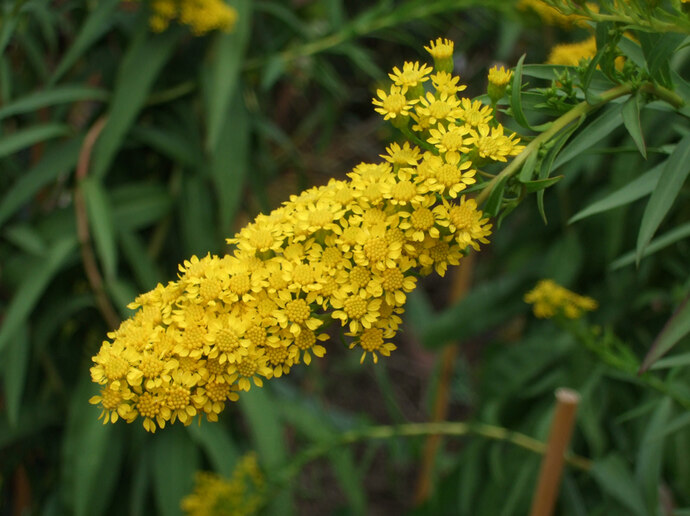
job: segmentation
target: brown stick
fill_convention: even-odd
[[[457,343],[449,343],[443,350],[441,356],[441,368],[440,377],[435,398],[431,422],[441,422],[447,419],[448,408],[450,397],[450,385],[459,348]],[[437,434],[431,434],[426,438],[415,493],[415,504],[420,506],[429,496],[431,490],[433,471],[441,440],[441,436]],[[454,273],[449,299],[451,303],[461,299],[470,288],[473,275],[476,253],[471,253],[462,260],[460,267]]]
[[[83,265],[90,285],[96,298],[97,307],[112,330],[118,326],[120,319],[105,291],[103,282],[91,244],[88,219],[88,214],[84,197],[81,188],[81,181],[87,177],[92,149],[106,122],[106,117],[101,117],[92,125],[85,138],[79,156],[76,173],[76,186],[74,200],[77,229]]]
[[[560,388],[555,393],[557,402],[546,452],[542,460],[538,482],[532,502],[530,516],[551,516],[554,510],[559,489],[563,469],[565,453],[570,441],[575,420],[575,415],[580,398],[578,393],[570,389]]]

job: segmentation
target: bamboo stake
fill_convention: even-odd
[[[532,502],[530,516],[551,516],[554,510],[557,497],[559,491],[564,462],[565,453],[570,441],[575,419],[575,415],[580,398],[578,393],[569,389],[561,388],[556,391],[555,395],[557,402],[546,451],[542,461],[538,482]]]

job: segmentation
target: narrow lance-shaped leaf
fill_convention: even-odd
[[[108,92],[102,89],[80,85],[64,85],[26,95],[7,104],[0,108],[0,119],[15,115],[32,112],[44,107],[64,103],[89,100],[107,100],[108,96]]]
[[[0,327],[0,351],[15,337],[16,333],[25,322],[45,289],[54,276],[64,264],[76,247],[76,239],[72,237],[57,241],[43,260],[38,261],[26,269],[26,274],[14,295],[5,313],[3,323]]]
[[[651,241],[642,254],[642,258],[653,254],[660,250],[665,248],[683,239],[690,237],[690,223],[686,223],[667,232]],[[636,252],[633,250],[614,261],[610,266],[610,270],[615,270],[628,265],[635,263],[636,256]]]
[[[250,33],[252,4],[251,0],[236,0],[232,5],[237,9],[238,15],[237,23],[232,32],[227,34],[219,33],[215,36],[216,40],[210,59],[209,74],[209,80],[207,84],[207,110],[208,130],[206,148],[211,151],[215,150],[222,129],[225,123],[228,107],[234,94]]]
[[[96,4],[95,9],[91,12],[82,26],[80,33],[65,54],[50,80],[48,84],[53,84],[59,80],[64,74],[83,54],[86,50],[108,30],[114,19],[113,14],[121,0],[102,0]]]
[[[49,146],[41,160],[35,165],[23,174],[7,192],[0,201],[0,226],[44,186],[53,181],[61,174],[71,171],[76,165],[81,145],[82,138],[74,138],[68,141],[60,143],[54,146]]]
[[[622,114],[624,125],[631,136],[635,144],[643,157],[646,159],[647,155],[646,151],[646,147],[642,131],[640,120],[640,112],[639,99],[638,95],[631,95],[629,99],[623,104],[622,110]]]
[[[638,235],[636,250],[636,260],[638,264],[645,249],[665,216],[673,204],[690,172],[690,135],[686,135],[678,144],[666,163],[656,188],[652,193],[644,212]]]
[[[568,222],[570,224],[587,217],[619,207],[628,204],[649,194],[655,189],[665,165],[664,161],[624,186],[613,192],[602,199],[593,203],[573,216]]]
[[[597,118],[581,130],[579,134],[566,146],[555,161],[553,168],[556,169],[568,162],[606,137],[615,129],[622,124],[621,107],[620,103],[607,108],[598,118]]]
[[[690,294],[684,300],[666,324],[653,343],[640,368],[640,372],[646,371],[657,360],[669,351],[682,339],[690,333]]]
[[[11,343],[5,351],[2,356],[3,379],[7,414],[10,425],[16,426],[18,421],[24,387],[29,360],[31,353],[31,343],[27,326],[23,324],[17,331]]]
[[[94,148],[90,174],[99,179],[105,174],[129,130],[143,106],[156,77],[173,52],[179,38],[180,32],[174,29],[170,29],[161,34],[151,34],[147,24],[142,24],[129,47],[118,72],[111,104],[108,111],[106,124]]]
[[[109,199],[102,185],[94,178],[89,177],[81,181],[80,186],[87,207],[88,219],[91,230],[91,237],[95,243],[97,251],[103,265],[105,277],[114,277],[117,266],[117,247],[115,241],[114,221]]]
[[[68,134],[70,129],[67,125],[55,123],[49,123],[32,127],[18,131],[8,136],[3,136],[0,140],[0,159],[37,143]]]

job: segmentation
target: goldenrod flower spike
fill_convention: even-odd
[[[514,135],[505,136],[489,107],[459,99],[456,94],[464,89],[458,78],[416,63],[407,63],[393,74],[390,95],[381,89],[374,104],[386,120],[414,118],[414,142],[425,142],[436,151],[423,151],[411,141],[390,144],[379,163],[361,163],[348,174],[348,180],[335,180],[292,197],[271,213],[259,216],[228,241],[235,249],[227,256],[192,257],[181,265],[178,279],[138,297],[129,307],[138,311],[109,336],[94,359],[91,376],[103,388],[90,402],[101,405],[104,423],[142,418],[145,429],[152,432],[178,420],[188,426],[196,416],[215,422],[228,402],[236,401],[243,392],[263,385],[265,380],[289,374],[293,366],[324,357],[329,336],[324,330],[328,322],[339,322],[350,342],[350,348],[360,348],[362,362],[370,355],[374,362],[397,349],[391,341],[400,326],[407,296],[416,286],[417,276],[435,272],[443,276],[449,265],[457,265],[468,247],[478,250],[491,233],[491,225],[473,201],[460,193],[475,182],[476,162],[501,161],[521,150]],[[429,77],[440,88],[414,99],[412,74],[419,85]],[[452,52],[452,44],[442,41],[432,45],[435,53]]]
[[[525,294],[524,301],[533,305],[533,312],[536,317],[543,318],[551,318],[559,314],[563,315],[570,319],[576,319],[582,317],[586,311],[590,311],[595,310],[598,306],[597,302],[593,299],[588,297],[579,295],[561,286],[549,279],[545,279],[538,282],[534,289]]]

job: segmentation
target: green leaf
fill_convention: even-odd
[[[91,175],[99,179],[104,176],[121,145],[128,131],[135,121],[145,102],[153,83],[163,66],[173,53],[181,32],[170,28],[161,34],[152,34],[147,24],[142,24],[133,39],[124,57],[118,72],[105,126],[94,147],[91,164]]]
[[[651,417],[644,432],[637,456],[635,476],[646,502],[646,514],[655,514],[658,506],[659,492],[663,459],[664,438],[659,438],[667,427],[672,413],[672,400],[667,397],[662,400]]]
[[[69,126],[63,124],[53,123],[48,123],[31,127],[27,129],[23,129],[7,136],[0,137],[0,158],[10,155],[25,148],[44,141],[66,135],[70,132]]]
[[[640,115],[639,96],[635,94],[630,96],[630,98],[623,104],[622,111],[623,123],[636,145],[642,156],[646,159],[647,157],[645,144],[640,121]]]
[[[180,503],[183,497],[191,493],[194,485],[194,475],[200,466],[199,451],[189,438],[184,428],[177,425],[173,425],[159,432],[155,437],[150,436],[154,459],[153,469],[154,475],[154,491],[158,513],[162,516],[182,516]]]
[[[102,89],[81,85],[64,85],[26,95],[7,104],[0,108],[0,119],[15,115],[33,112],[41,108],[63,103],[92,100],[104,101],[108,99],[109,95],[107,91]]]
[[[445,345],[450,341],[456,341],[466,339],[477,335],[522,312],[526,311],[527,307],[516,294],[521,286],[521,279],[514,276],[485,283],[475,288],[470,292],[459,302],[451,306],[436,316],[423,330],[422,339],[425,346],[430,349],[436,349]]]
[[[110,27],[113,22],[114,17],[113,15],[120,2],[119,0],[103,0],[98,2],[96,7],[89,15],[81,27],[81,31],[67,51],[59,64],[49,82],[50,85],[56,83],[74,64],[92,44],[100,38]]]
[[[651,241],[642,254],[642,258],[646,257],[683,239],[690,237],[690,223],[686,223],[667,232]],[[611,263],[610,270],[615,270],[622,267],[635,263],[636,259],[636,253],[634,250],[627,253]]]
[[[230,234],[232,222],[241,202],[244,182],[249,166],[250,140],[250,120],[240,95],[238,91],[228,108],[228,112],[224,118],[224,124],[218,139],[218,146],[212,154],[210,168],[213,179],[218,200],[218,223],[217,227],[221,234]]]
[[[656,187],[666,162],[664,161],[651,169],[632,181],[598,201],[593,203],[573,216],[568,222],[570,224],[595,214],[601,213],[630,203],[643,197],[650,194]]]
[[[495,217],[497,214],[501,206],[508,177],[506,176],[501,179],[493,188],[483,208],[485,214],[491,217]]]
[[[278,471],[286,464],[287,454],[285,443],[285,438],[281,431],[283,427],[278,416],[278,411],[268,393],[266,389],[253,388],[249,391],[241,394],[239,404],[251,431],[252,439],[258,452],[262,466],[267,471]],[[292,505],[290,489],[286,488],[278,493],[269,505],[269,513],[276,516],[292,514]]]
[[[213,197],[212,190],[204,179],[197,175],[184,177],[180,204],[181,212],[181,219],[180,224],[187,254],[204,255],[209,252],[217,250],[219,246],[219,241],[216,236],[212,210],[212,206],[207,200]]]
[[[611,453],[602,459],[595,460],[593,467],[589,470],[591,475],[603,491],[608,494],[628,510],[630,515],[641,516],[648,516],[644,501],[629,469],[626,463],[620,456],[615,453]]]
[[[621,112],[622,107],[621,104],[616,104],[607,108],[602,114],[581,130],[577,136],[562,150],[555,161],[553,168],[556,169],[563,165],[572,159],[580,155],[585,151],[606,137],[623,122]]]
[[[40,161],[30,169],[23,174],[7,192],[0,202],[0,226],[18,209],[44,186],[53,181],[62,174],[69,172],[76,166],[82,142],[82,138],[75,138],[48,148]]]
[[[688,352],[660,359],[653,363],[649,368],[650,370],[654,370],[687,366],[690,365],[690,352]]]
[[[532,129],[524,114],[522,107],[521,95],[522,91],[522,69],[526,54],[523,54],[520,58],[514,70],[511,91],[511,108],[513,116],[516,122],[525,128]]]
[[[671,85],[670,68],[670,59],[675,50],[687,36],[682,34],[670,32],[663,32],[665,33],[637,31],[636,34],[640,42],[643,53],[647,64],[647,68],[652,78],[660,84],[667,87]]]
[[[234,469],[239,456],[237,447],[230,436],[230,432],[220,423],[212,423],[214,424],[190,425],[185,428],[195,442],[203,449],[207,456],[215,471],[229,479]]]
[[[521,183],[526,183],[532,180],[536,166],[539,153],[539,148],[535,148],[527,158],[519,174],[518,178]]]
[[[309,408],[297,403],[282,402],[280,403],[281,416],[301,433],[311,440],[318,443],[329,443],[337,437],[337,433],[328,420],[328,413]],[[356,514],[366,514],[366,496],[350,450],[346,448],[334,448],[327,456],[336,478],[348,501],[348,508]]]
[[[670,209],[679,193],[690,171],[690,133],[680,141],[667,161],[658,183],[649,200],[645,209],[637,238],[636,255],[636,262],[639,263],[643,253],[664,217]]]
[[[15,338],[17,333],[26,322],[30,314],[49,283],[66,262],[69,257],[76,248],[76,238],[66,238],[56,242],[50,249],[45,257],[27,266],[25,275],[5,312],[3,323],[0,327],[0,353],[10,340]]]
[[[682,339],[690,333],[690,295],[688,295],[668,321],[653,343],[642,364],[640,370],[641,372],[645,371],[657,360],[669,351]]]
[[[164,279],[156,264],[148,254],[144,245],[141,239],[137,234],[122,227],[118,227],[118,236],[124,254],[137,279],[139,285],[143,291],[151,290],[159,283],[163,283]]]
[[[208,131],[206,145],[207,150],[215,150],[223,127],[227,125],[226,116],[230,102],[234,95],[250,34],[252,15],[252,2],[248,0],[236,0],[231,4],[237,9],[238,15],[237,24],[231,33],[217,33],[209,60],[208,67],[207,97],[206,114]]]
[[[104,514],[113,492],[117,480],[120,476],[120,466],[123,455],[123,442],[121,428],[113,424],[104,425],[98,418],[99,410],[88,402],[89,398],[97,392],[97,386],[91,382],[87,371],[83,370],[78,384],[71,397],[62,450],[62,475],[61,490],[67,506],[73,510],[67,512],[76,516],[97,516]]]
[[[84,197],[88,215],[88,220],[91,231],[91,237],[95,243],[96,249],[103,265],[104,275],[107,279],[116,276],[117,262],[117,247],[115,241],[115,228],[110,201],[102,185],[94,177],[88,177],[80,182],[79,186]]]
[[[533,181],[526,181],[523,183],[526,187],[527,192],[531,193],[543,190],[554,185],[563,179],[565,177],[562,175]]]
[[[112,206],[112,216],[117,222],[118,227],[133,231],[150,225],[170,213],[173,203],[170,195],[161,184],[151,184],[143,183],[130,183],[110,190],[110,199]]]
[[[45,240],[35,228],[27,224],[18,224],[6,228],[3,234],[5,238],[28,254],[37,256],[41,256],[45,253],[47,244]]]
[[[11,344],[3,353],[1,365],[3,372],[3,379],[6,408],[8,419],[11,426],[16,427],[18,422],[20,408],[22,404],[22,398],[29,361],[31,353],[31,343],[27,326],[22,325],[16,332]]]
[[[132,129],[131,136],[152,148],[164,154],[172,160],[180,164],[190,168],[198,168],[203,161],[203,153],[196,145],[185,136],[177,132],[171,130],[154,127],[145,127],[139,126]]]

